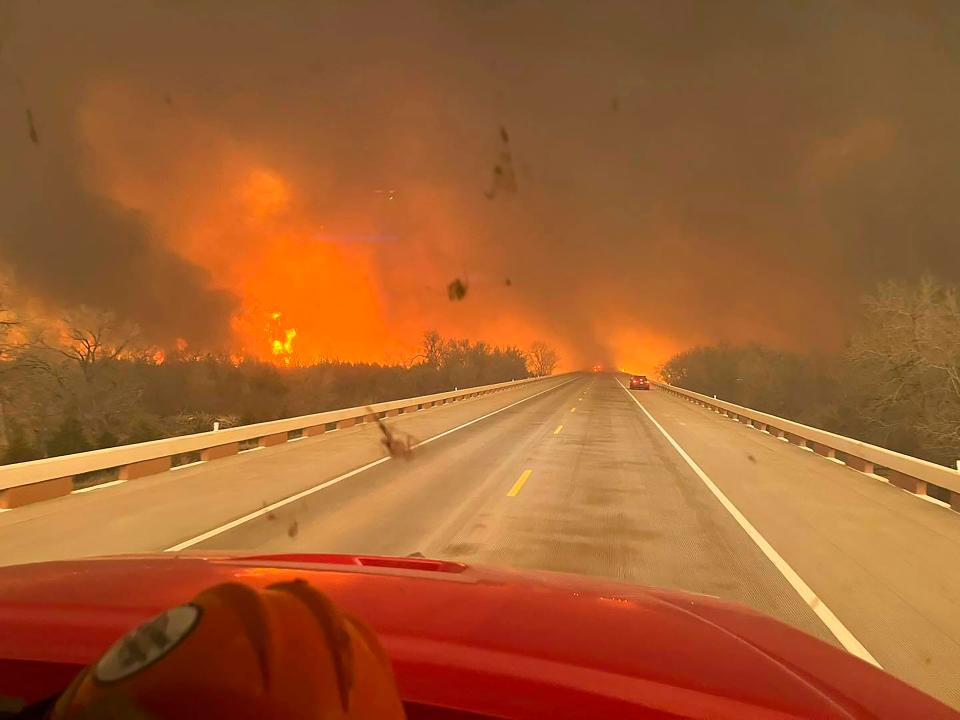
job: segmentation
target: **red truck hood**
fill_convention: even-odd
[[[711,598],[553,573],[495,570],[416,558],[381,558],[333,555],[228,556],[183,554],[104,558],[0,567],[0,695],[35,697],[57,690],[80,665],[90,663],[123,632],[167,607],[186,602],[207,585],[233,580],[263,585],[294,577],[304,578],[376,629],[390,654],[405,702],[504,717],[889,718],[959,718],[960,714],[855,657],[755,611]]]

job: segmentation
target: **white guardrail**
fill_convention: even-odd
[[[357,424],[374,421],[376,417],[390,417],[456,401],[506,390],[550,378],[530,378],[521,380],[463,389],[425,396],[378,403],[279,420],[140,443],[9,465],[0,467],[0,509],[11,508],[69,494],[76,488],[78,478],[92,473],[115,471],[117,480],[131,480],[168,471],[186,456],[194,460],[209,461],[237,454],[243,445],[254,447],[271,447],[297,438],[319,435],[331,430],[347,428]]]
[[[928,485],[941,488],[940,499],[948,503],[953,510],[960,511],[960,471],[856,440],[757,411],[668,384],[652,382],[657,388],[698,404],[775,436],[811,450],[826,457],[838,460],[859,471],[881,477],[892,484],[918,495],[928,495]]]

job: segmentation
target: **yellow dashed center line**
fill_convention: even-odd
[[[555,435],[559,434],[562,430],[563,429],[563,425],[561,424],[559,425],[558,425],[553,434]]]
[[[507,494],[510,497],[516,496],[532,473],[532,469],[527,469],[523,471],[518,479]]]

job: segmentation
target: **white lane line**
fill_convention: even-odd
[[[393,459],[388,455],[279,501],[247,514],[225,524],[165,549],[164,552],[177,552],[202,542],[303,498]],[[564,386],[574,380],[574,378],[527,397],[431,437],[414,445],[414,449],[440,439],[534,398]]]
[[[113,486],[127,482],[126,480],[116,480],[102,483],[101,483],[78,489],[71,491],[71,494],[76,494],[88,492]]]
[[[849,630],[813,591],[809,586],[771,545],[652,415],[617,378],[618,383],[685,461],[783,576],[804,601],[816,614],[847,651],[879,668],[882,667],[870,653],[853,635]]]

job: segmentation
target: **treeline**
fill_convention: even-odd
[[[698,347],[679,354],[660,367],[663,380],[682,387],[929,460],[951,466],[960,458],[960,307],[957,290],[928,277],[914,284],[888,282],[864,299],[859,322],[842,351],[828,356],[785,352],[758,345]]]
[[[516,379],[553,372],[555,353],[544,366],[543,346],[528,355],[515,347],[500,348],[480,342],[441,338],[435,331],[425,334],[421,353],[407,366],[366,363],[324,362],[307,366],[279,367],[270,363],[213,354],[176,354],[162,359],[130,341],[130,331],[107,314],[87,313],[84,319],[72,318],[55,343],[40,339],[25,340],[12,319],[0,326],[0,462],[11,463],[209,430],[215,421],[227,427]]]

